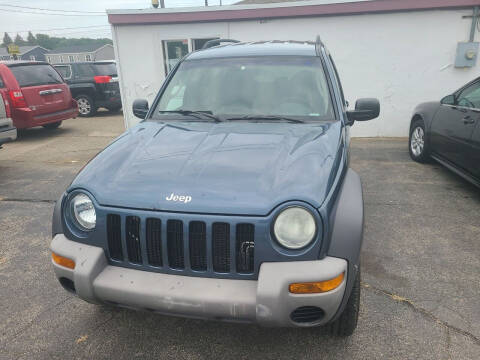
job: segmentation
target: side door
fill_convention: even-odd
[[[472,175],[476,177],[479,182],[480,182],[480,121],[478,121],[472,137],[471,161],[471,166],[472,172],[471,170]]]
[[[79,63],[77,64],[72,64],[72,73],[70,81],[71,84],[84,84],[88,83],[92,85],[93,88],[95,74],[93,69],[89,63]]]
[[[430,131],[431,135],[430,139],[433,152],[438,154],[463,169],[471,172],[471,165],[472,136],[475,128],[480,119],[480,81],[477,81],[459,90],[453,97],[447,97],[442,102],[433,120]]]
[[[86,94],[93,98],[94,102],[96,97],[96,87],[94,81],[94,71],[89,63],[71,63],[71,76],[68,82],[74,98],[81,94]]]

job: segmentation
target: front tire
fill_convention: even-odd
[[[42,126],[46,129],[51,130],[57,129],[62,123],[62,121],[58,121],[60,122],[56,122],[44,125]]]
[[[79,116],[84,117],[90,117],[96,114],[97,109],[94,102],[90,96],[82,94],[80,95],[79,95],[75,98],[78,104]]]
[[[422,119],[419,118],[413,121],[410,129],[409,142],[409,149],[410,157],[415,161],[421,163],[426,163],[429,159],[429,151],[427,142],[425,140],[425,125]]]
[[[357,327],[360,305],[360,293],[361,287],[360,280],[361,278],[359,269],[354,284],[345,308],[341,315],[333,322],[329,326],[329,331],[331,335],[341,337],[351,336],[356,328]]]

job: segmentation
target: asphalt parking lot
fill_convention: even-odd
[[[331,338],[321,329],[270,329],[253,326],[192,320],[92,305],[78,299],[63,290],[54,278],[49,253],[51,217],[54,203],[83,165],[123,130],[123,118],[102,113],[99,117],[66,121],[59,130],[32,129],[20,134],[19,140],[0,149],[0,359],[101,359],[164,358],[187,359],[236,358],[287,359],[294,358],[337,359],[480,359],[480,353],[480,191],[437,164],[420,165],[409,160],[405,139],[357,139],[353,141],[351,166],[360,173],[364,186],[366,218],[362,265],[362,305],[358,328],[353,336],[347,339]]]

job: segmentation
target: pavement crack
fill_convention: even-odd
[[[47,308],[39,313],[27,324],[21,329],[16,332],[12,335],[7,338],[5,338],[5,344],[2,348],[1,350],[5,350],[10,340],[15,338],[23,333],[33,325],[42,315],[55,308],[74,298],[74,297],[70,296],[62,300]]]
[[[447,331],[452,331],[467,337],[471,340],[478,345],[480,345],[480,338],[471,333],[467,331],[452,325],[445,321],[438,318],[431,312],[427,310],[416,305],[412,300],[390,292],[386,290],[378,288],[367,283],[363,282],[361,284],[363,288],[385,296],[397,302],[402,303],[406,305],[426,318],[446,328]]]
[[[56,200],[42,199],[30,199],[12,198],[6,198],[0,197],[0,202],[18,202],[37,203],[49,203],[53,204],[57,201]]]

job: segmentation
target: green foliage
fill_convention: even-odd
[[[45,34],[36,34],[36,40],[37,44],[45,48],[53,50],[57,48],[65,47],[70,46],[87,45],[94,44],[100,45],[111,44],[113,43],[111,39],[105,38],[98,39],[84,38],[75,38],[55,37],[51,37]]]
[[[3,40],[3,44],[1,45],[5,47],[13,42],[11,38],[7,32],[5,32],[4,35]]]
[[[28,45],[36,45],[37,43],[36,37],[33,35],[31,31],[28,32],[27,41]]]
[[[112,40],[107,38],[94,39],[90,38],[74,38],[56,37],[52,37],[46,34],[36,34],[35,37],[30,31],[26,41],[21,38],[18,34],[15,39],[15,43],[18,45],[38,45],[51,50],[62,47],[84,45],[96,44],[98,45],[113,44]],[[13,42],[10,36],[6,33],[4,34],[2,47],[3,45],[4,47]]]
[[[22,46],[27,44],[27,43],[18,33],[15,38],[14,43],[19,46]]]

